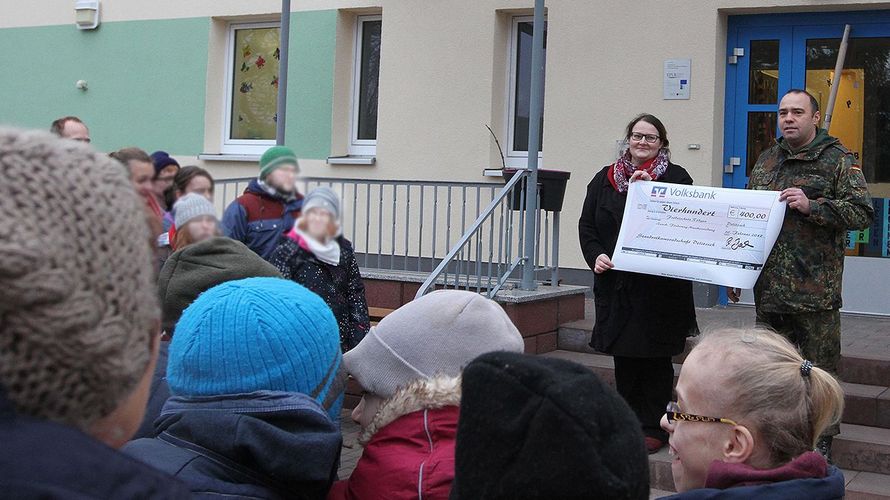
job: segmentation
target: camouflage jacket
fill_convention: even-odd
[[[814,140],[798,152],[793,152],[782,138],[758,158],[749,178],[749,189],[781,191],[786,188],[795,187],[801,188],[810,200],[811,213],[807,216],[792,208],[786,211],[783,227],[754,289],[755,301],[758,308],[766,312],[791,313],[836,309],[842,306],[841,292],[846,230],[864,229],[871,224],[874,213],[864,176],[851,153],[835,138],[820,129]]]

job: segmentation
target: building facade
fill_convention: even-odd
[[[643,111],[657,115],[666,123],[674,162],[687,168],[697,184],[744,188],[750,165],[775,136],[777,98],[790,87],[808,88],[825,105],[844,24],[851,24],[851,39],[831,130],[859,157],[878,211],[874,227],[850,235],[844,289],[846,310],[890,315],[888,237],[890,206],[890,142],[880,139],[890,132],[890,2],[863,0],[748,0],[601,2],[547,1],[545,97],[542,168],[571,171],[562,218],[559,262],[572,282],[591,281],[578,247],[576,225],[587,183],[601,167],[614,161],[626,122]],[[292,3],[286,140],[298,153],[304,175],[319,177],[504,182],[484,172],[505,165],[522,167],[526,153],[532,1],[513,0],[442,0],[435,2],[404,0],[310,0]],[[257,156],[273,142],[278,66],[277,43],[280,1],[103,1],[97,30],[76,29],[73,1],[37,0],[26,3],[0,0],[1,87],[0,123],[45,129],[57,116],[78,115],[89,125],[95,146],[108,151],[129,145],[166,150],[187,164],[201,164],[220,178],[255,175]],[[83,79],[87,90],[75,87]]]

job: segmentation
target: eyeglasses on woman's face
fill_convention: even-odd
[[[677,402],[669,402],[666,409],[666,417],[668,422],[673,424],[678,421],[695,422],[703,422],[722,423],[736,426],[738,423],[730,419],[716,417],[712,417],[690,414],[681,412]]]
[[[651,134],[644,134],[636,132],[633,132],[630,137],[630,139],[636,142],[644,142],[651,144],[656,142],[661,138],[657,135]]]

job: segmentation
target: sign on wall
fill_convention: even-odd
[[[691,65],[691,59],[666,59],[664,62],[664,75],[663,99],[668,100],[690,100]]]

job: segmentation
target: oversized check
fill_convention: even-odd
[[[616,269],[749,289],[753,287],[783,225],[786,203],[779,201],[779,192],[706,187],[639,181],[629,185],[624,215],[612,261]]]

